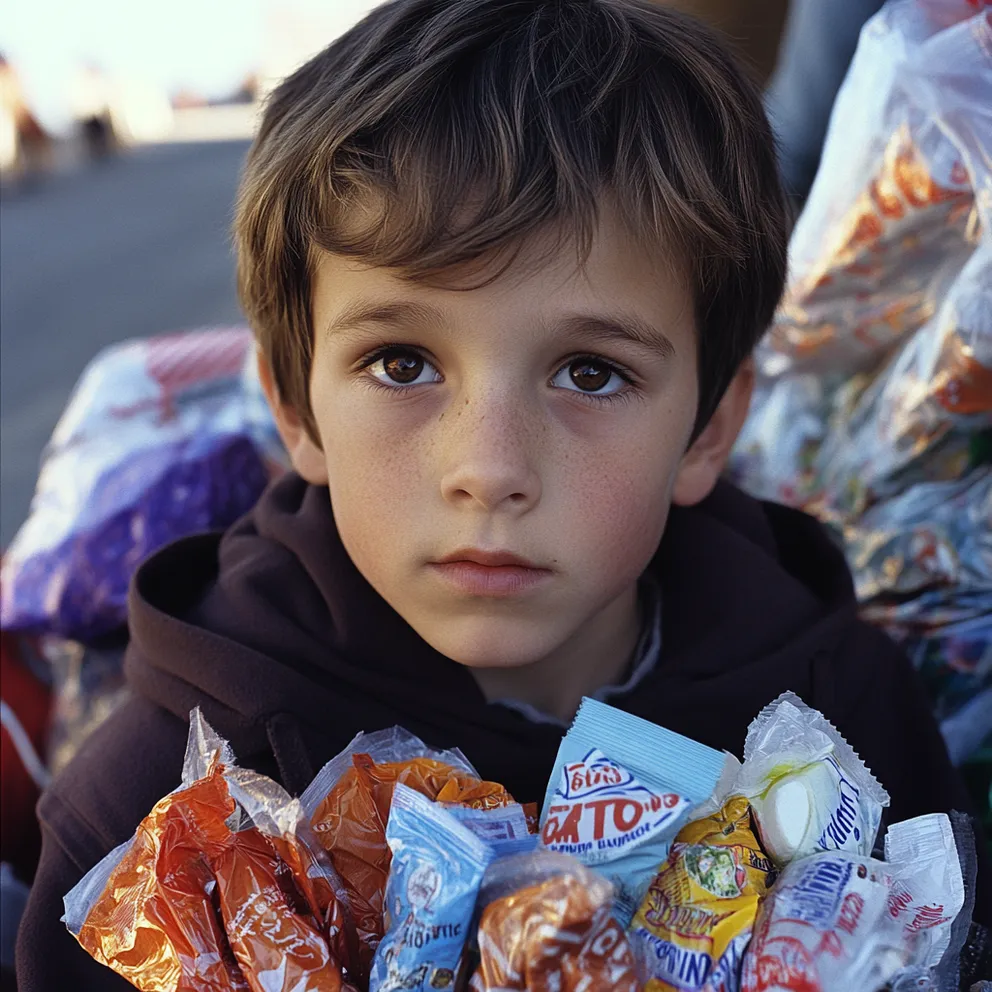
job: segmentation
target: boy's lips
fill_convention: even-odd
[[[540,567],[519,556],[503,551],[485,551],[478,549],[461,549],[431,563],[429,567],[447,584],[466,594],[487,597],[510,597],[530,590],[550,577],[552,573],[550,569]]]

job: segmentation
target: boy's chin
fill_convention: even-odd
[[[536,664],[551,653],[560,643],[555,637],[528,636],[519,626],[512,634],[504,630],[480,628],[474,631],[463,630],[455,634],[450,630],[418,631],[421,637],[440,653],[459,664],[471,669],[500,669],[521,668]]]

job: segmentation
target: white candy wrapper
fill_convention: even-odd
[[[749,797],[764,849],[779,866],[820,851],[842,850],[864,855],[871,854],[880,823],[882,808],[888,805],[889,796],[837,729],[820,713],[806,705],[795,693],[786,692],[763,709],[750,725],[745,743],[743,765],[734,791]]]
[[[887,832],[884,845],[886,862],[892,866],[889,905],[890,915],[902,922],[904,931],[914,946],[914,966],[926,974],[939,965],[951,942],[951,925],[964,904],[965,890],[961,866],[956,851],[955,837],[950,820],[945,814],[929,814],[892,825]]]
[[[841,851],[824,852],[790,863],[761,905],[742,976],[741,992],[769,992],[802,989],[806,992],[842,992],[877,989],[890,982],[903,989],[911,981],[913,989],[946,992],[951,988],[935,976],[934,966],[947,948],[953,922],[964,903],[964,886],[948,815],[931,814],[897,825],[890,850],[905,861],[882,862]]]

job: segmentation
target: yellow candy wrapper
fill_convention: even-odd
[[[752,826],[750,804],[744,796],[733,796],[714,814],[688,823],[677,835],[665,864],[648,889],[630,927],[630,938],[641,969],[645,992],[737,992],[742,956],[749,941],[758,903],[773,879],[774,866],[762,851]]]

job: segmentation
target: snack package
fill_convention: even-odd
[[[770,332],[756,349],[757,382],[754,402],[731,459],[732,475],[750,493],[804,508],[835,523],[838,515],[850,517],[917,482],[956,479],[977,462],[968,448],[988,411],[989,356],[987,243],[992,223],[992,75],[988,71],[992,21],[986,0],[894,0],[867,23],[833,111],[817,179],[789,242],[789,280]]]
[[[880,501],[898,496],[916,484],[959,479],[982,460],[982,453],[973,450],[973,438],[992,426],[992,234],[991,230],[955,278],[936,315],[907,341],[866,389],[856,392],[850,405],[837,403],[831,426],[816,459],[817,488],[822,494],[817,513],[842,522],[855,518]],[[992,106],[992,84],[988,95]]]
[[[360,978],[368,976],[377,945],[383,934],[384,897],[391,858],[385,834],[395,785],[400,782],[435,801],[495,809],[513,802],[512,797],[498,784],[483,782],[460,751],[434,751],[406,730],[394,728],[370,734],[359,734],[342,753],[326,764],[300,799],[320,844],[329,854],[335,871],[342,880],[359,941],[357,967]]]
[[[854,751],[825,717],[805,704],[797,695],[787,691],[763,709],[750,725],[745,742],[743,765],[734,790],[750,799],[763,848],[779,866],[818,851],[843,850],[865,855],[872,853],[883,810],[890,798]]]
[[[611,913],[612,886],[602,877],[588,870],[572,857],[542,851],[535,854],[521,855],[496,861],[487,872],[479,902],[483,908],[478,931],[480,961],[469,986],[474,992],[505,992],[512,989],[533,992],[597,992],[608,989],[620,992],[638,992],[634,959],[626,937]]]
[[[0,617],[1,627],[90,642],[125,626],[129,580],[144,559],[164,545],[189,534],[227,527],[253,506],[270,478],[249,426],[241,383],[241,368],[251,345],[251,332],[245,328],[221,328],[126,342],[102,351],[85,370],[47,445],[29,517],[4,555]]]
[[[316,992],[337,992],[348,987],[342,971],[348,928],[336,878],[317,847],[308,841],[302,807],[270,779],[236,766],[229,746],[215,734],[197,710],[192,713],[182,787],[159,801],[131,840],[110,853],[65,898],[64,922],[87,952],[145,992],[241,992],[288,992],[303,987]]]
[[[981,144],[990,142],[985,127],[992,104],[992,84],[988,77],[986,18],[970,0],[903,1],[887,4],[862,30],[858,47],[833,108],[819,170],[806,205],[794,229],[789,246],[789,283],[771,332],[758,353],[759,368],[770,376],[787,372],[856,372],[870,370],[891,347],[932,317],[948,283],[957,274],[974,245],[969,230],[976,189],[974,167],[981,167]]]
[[[885,863],[843,851],[822,852],[789,864],[761,904],[752,942],[744,960],[742,992],[770,992],[774,990],[802,990],[806,992],[849,992],[854,989],[877,989],[891,981],[899,985],[900,976],[912,977],[914,989],[941,988],[930,983],[930,965],[946,946],[952,925],[964,902],[964,889],[950,822],[945,814],[932,814],[902,824],[903,833],[892,853],[915,860]]]
[[[626,928],[649,883],[668,854],[670,842],[692,808],[712,797],[729,761],[736,767],[736,759],[637,717],[586,697],[559,749],[546,796],[542,818],[542,842],[547,849],[572,856],[606,875],[616,887],[616,917]]]
[[[968,866],[950,818],[944,814],[928,814],[890,825],[884,843],[885,860],[891,871],[888,912],[903,924],[904,933],[913,944],[912,972],[925,981],[942,963],[947,968],[948,950],[952,943],[953,925],[965,902],[965,884],[964,873]],[[973,844],[970,823],[965,819],[961,827]]]
[[[634,918],[629,934],[646,992],[737,992],[743,955],[749,941],[758,904],[775,876],[772,864],[760,848],[752,827],[748,799],[733,795],[717,813],[688,823],[677,835],[664,866],[652,882]]]
[[[497,858],[535,851],[539,842],[538,835],[530,832],[528,818],[521,804],[512,803],[502,807],[486,809],[443,803],[442,805],[457,821],[491,849]]]
[[[440,804],[435,803],[403,785],[396,784],[386,832],[392,858],[386,893],[385,933],[376,951],[371,972],[370,992],[454,988],[478,895],[486,869],[494,856],[493,850]]]

